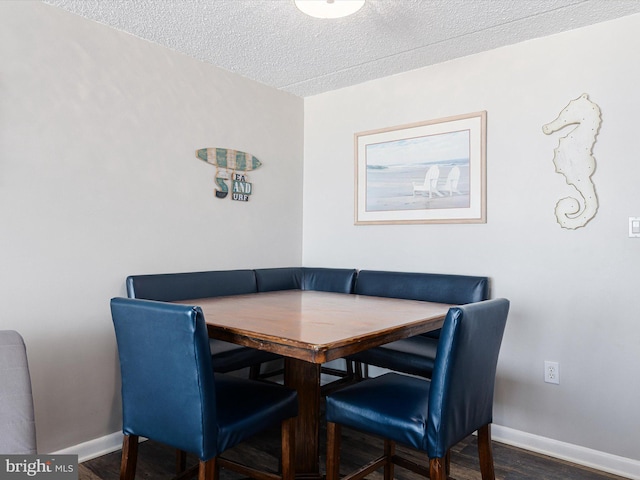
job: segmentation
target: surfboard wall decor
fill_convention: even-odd
[[[259,168],[263,163],[254,156],[245,152],[230,149],[213,147],[196,150],[196,157],[216,167],[215,182],[216,187],[215,194],[217,198],[224,198],[228,196],[229,192],[229,187],[226,182],[231,181],[231,199],[238,201],[248,201],[252,191],[252,184],[248,182],[248,177],[245,173]]]

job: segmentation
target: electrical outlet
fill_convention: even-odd
[[[544,364],[544,380],[546,383],[559,384],[559,362],[545,361]]]

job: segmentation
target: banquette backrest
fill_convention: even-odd
[[[303,281],[303,275],[302,268],[275,268],[255,269],[255,273],[258,292],[266,292],[284,290],[289,290],[302,289]]]
[[[254,270],[228,270],[226,271],[216,271],[137,275],[127,277],[126,282],[127,294],[129,298],[167,302],[257,293],[257,287]],[[256,379],[260,372],[260,364],[279,358],[276,354],[210,338],[210,348],[214,361],[214,368],[216,372],[229,372],[251,366],[251,376]]]
[[[481,301],[488,299],[488,277],[441,274],[361,270],[358,275],[355,290],[355,294],[407,299],[459,305]]]
[[[440,274],[362,270],[358,274],[355,287],[355,294],[434,302],[459,305],[477,302],[488,299],[489,293],[489,281],[488,277]],[[439,331],[427,333],[426,336],[438,337]]]
[[[303,271],[303,290],[309,290],[322,291],[338,293],[353,293],[354,286],[356,281],[357,273],[356,269],[311,268],[305,267],[304,266]]]
[[[466,304],[488,299],[489,287],[488,277],[440,274],[383,271],[325,268],[293,267],[291,268],[275,268],[157,274],[128,276],[126,280],[127,295],[131,298],[135,298],[164,301],[170,301],[296,289],[345,293],[417,300],[454,304]]]
[[[229,270],[227,271],[215,271],[180,273],[140,275],[129,276],[126,280],[126,285],[128,297],[142,299],[162,301],[173,301],[255,293],[258,291],[254,270]]]
[[[265,292],[281,290],[290,290],[294,289],[322,291],[338,293],[353,293],[354,284],[356,280],[357,270],[353,269],[346,269],[296,267],[292,268],[277,268],[259,269],[255,270],[257,286],[259,292]]]

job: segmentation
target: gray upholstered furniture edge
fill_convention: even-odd
[[[23,339],[19,333],[12,330],[2,330],[0,334],[0,454],[37,454],[34,410],[30,376],[25,344]]]

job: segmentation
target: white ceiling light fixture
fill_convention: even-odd
[[[295,0],[295,4],[298,9],[307,15],[318,18],[325,18],[329,19],[345,17],[355,13],[365,4],[365,0]]]

